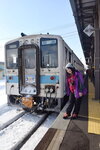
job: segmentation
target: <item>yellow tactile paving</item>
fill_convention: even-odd
[[[89,98],[88,105],[88,133],[100,134],[100,102],[95,100],[93,100],[94,96],[94,88],[93,84],[89,81],[89,95],[88,100]]]

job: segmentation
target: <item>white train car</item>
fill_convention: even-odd
[[[78,58],[68,46],[64,41],[61,36],[56,35],[52,35],[46,34],[47,35],[38,34],[40,35],[35,35],[25,36],[15,39],[6,43],[5,48],[5,57],[6,67],[5,65],[6,73],[6,92],[8,96],[8,104],[16,104],[21,106],[26,109],[35,110],[39,110],[54,111],[58,112],[61,110],[63,103],[64,97],[66,94],[66,82],[65,84],[66,74],[65,67],[68,62],[74,63],[72,64],[79,70],[83,70],[84,68],[83,64],[82,64]]]

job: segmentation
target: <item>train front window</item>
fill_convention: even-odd
[[[34,50],[30,48],[31,49],[26,49],[23,51],[24,55],[23,53],[24,59],[24,64],[26,69],[32,69],[36,68],[36,49],[34,49]]]
[[[58,52],[57,39],[53,39],[49,38],[51,39],[45,38],[41,38],[40,42],[41,54],[41,67],[44,68],[54,68],[58,67]]]
[[[7,52],[7,68],[10,69],[17,69],[18,67],[18,56],[17,51],[18,53],[17,49],[8,49]]]

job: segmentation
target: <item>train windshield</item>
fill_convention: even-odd
[[[36,49],[33,50],[33,48],[29,48],[31,49],[26,49],[24,50],[22,55],[24,56],[24,62],[23,62],[25,66],[26,69],[32,69],[36,68]]]
[[[41,67],[44,68],[54,68],[58,67],[58,52],[57,39],[53,39],[41,38],[40,44],[41,50]]]
[[[17,41],[6,45],[6,57],[7,63],[6,61],[7,69],[17,69],[18,67],[18,53],[19,41]]]
[[[7,68],[10,69],[17,69],[18,67],[18,50],[16,49],[8,49],[7,52]]]

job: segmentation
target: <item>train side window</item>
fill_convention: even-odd
[[[71,52],[69,52],[69,62],[71,62]]]

